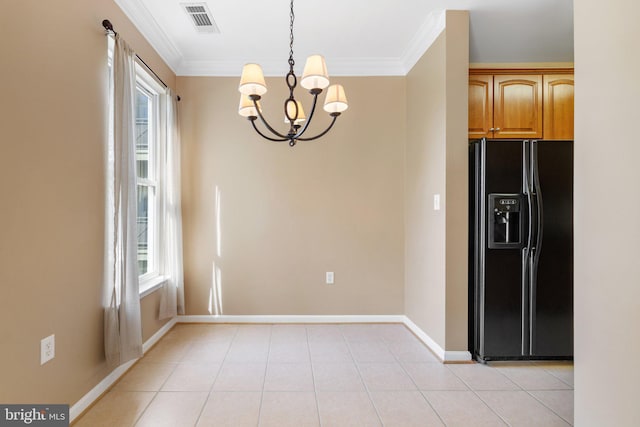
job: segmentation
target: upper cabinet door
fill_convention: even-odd
[[[494,75],[494,138],[542,138],[542,126],[543,122],[542,109],[542,98],[543,94],[542,85],[542,75]]]
[[[478,139],[484,137],[493,138],[493,75],[469,75],[469,92],[468,96],[469,106],[468,116],[469,126],[469,139]]]
[[[572,140],[574,137],[574,75],[561,74],[557,75],[543,75],[544,93],[544,139],[551,140]]]

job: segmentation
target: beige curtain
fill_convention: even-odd
[[[162,319],[174,317],[178,314],[184,314],[184,291],[183,268],[182,233],[180,178],[180,142],[178,112],[178,104],[176,95],[169,89],[168,94],[167,141],[166,172],[165,223],[165,275],[168,279],[162,289],[159,313],[159,318]]]
[[[135,72],[135,52],[116,34],[113,56],[111,87],[112,106],[109,141],[107,159],[107,212],[106,261],[105,288],[106,296],[104,318],[105,355],[109,366],[117,366],[142,355],[142,338],[137,259],[137,209],[135,155],[135,121],[134,116],[136,83]]]

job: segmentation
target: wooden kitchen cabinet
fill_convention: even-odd
[[[469,77],[469,125],[468,136],[470,140],[484,137],[498,139],[573,139],[573,76],[569,69],[562,69],[556,74],[550,74],[548,70],[471,70]]]
[[[543,122],[542,109],[542,75],[495,75],[494,80],[494,138],[542,138],[543,131],[542,126]]]
[[[492,131],[493,129],[493,75],[469,75],[469,92],[468,96],[469,106],[469,111],[468,115],[469,127],[468,131],[470,139],[479,139],[483,137],[493,137]]]
[[[547,140],[572,140],[574,136],[574,75],[543,75],[544,97],[544,125],[543,138]]]

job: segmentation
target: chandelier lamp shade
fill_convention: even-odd
[[[348,108],[348,104],[344,89],[339,83],[331,86],[324,57],[320,55],[313,55],[307,58],[300,83],[301,87],[308,90],[313,97],[312,104],[308,117],[305,113],[301,102],[295,98],[294,91],[299,83],[294,71],[293,44],[294,40],[293,31],[294,17],[293,0],[290,1],[290,49],[288,62],[289,71],[284,78],[289,89],[289,96],[284,102],[284,120],[290,128],[287,132],[280,132],[268,123],[262,112],[261,100],[267,89],[262,68],[259,64],[249,63],[244,65],[238,89],[241,94],[238,112],[240,116],[245,117],[249,120],[257,133],[264,138],[271,141],[282,142],[288,141],[291,147],[295,146],[298,141],[310,141],[318,139],[330,131],[339,116]],[[326,95],[323,109],[331,116],[331,121],[326,129],[313,136],[308,136],[306,132],[316,112],[318,97],[326,88]],[[261,130],[256,122],[259,118],[265,129]]]

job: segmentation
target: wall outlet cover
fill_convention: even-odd
[[[326,284],[334,284],[334,273],[332,272],[326,272]]]
[[[41,366],[47,362],[55,357],[55,336],[53,334],[41,340]]]

